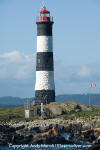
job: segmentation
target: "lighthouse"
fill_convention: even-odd
[[[54,75],[54,71],[53,54],[53,42],[52,31],[52,27],[54,22],[53,21],[53,17],[50,16],[50,11],[47,10],[45,6],[41,9],[40,14],[40,16],[38,17],[36,22],[37,26],[37,45],[36,68],[36,76],[35,93],[35,103],[36,105],[40,105],[41,103],[46,104],[50,103],[55,101],[55,92]]]

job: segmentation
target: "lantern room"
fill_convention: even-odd
[[[50,11],[46,10],[46,9],[45,5],[40,12],[40,21],[50,21]]]

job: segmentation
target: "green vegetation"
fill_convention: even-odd
[[[87,120],[91,119],[91,120],[96,118],[100,118],[100,107],[98,106],[91,106],[89,107],[85,105],[78,104],[78,103],[71,102],[68,102],[64,103],[51,103],[46,105],[45,108],[45,114],[47,119],[50,118],[55,118],[60,117],[66,119],[76,119],[78,118],[83,120]],[[30,108],[34,110],[34,116],[29,119],[25,119],[24,114],[24,107],[5,108],[0,108],[0,121],[3,122],[11,122],[9,121],[13,122],[28,121],[38,120],[41,119],[40,106],[33,106],[35,107]]]
[[[15,123],[22,121],[26,121],[26,122],[30,121],[37,120],[41,119],[40,112],[40,106],[38,106],[30,108],[35,110],[36,108],[38,111],[38,115],[34,116],[36,117],[31,117],[28,119],[25,118],[24,107],[20,107],[8,108],[0,108],[0,122],[17,122]]]
[[[4,122],[12,120],[13,121],[20,121],[24,119],[24,108],[22,107],[16,107],[14,108],[0,108],[0,121],[4,121]]]
[[[100,118],[100,107],[98,106],[90,106],[89,108],[91,109],[88,111],[83,111],[71,113],[64,115],[63,116],[64,119],[68,119],[69,117],[69,119],[73,118],[77,118],[75,119],[80,118],[84,120],[92,119],[96,118],[94,119],[99,118]]]

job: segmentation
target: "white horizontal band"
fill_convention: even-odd
[[[54,78],[54,72],[52,71],[36,71],[36,81],[35,90],[54,90],[55,89]]]
[[[52,52],[53,51],[53,47],[52,36],[37,36],[37,52]]]

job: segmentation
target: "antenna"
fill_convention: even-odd
[[[46,1],[44,0],[42,0],[42,4],[40,8],[40,12],[43,8],[47,8],[45,7],[46,5]]]
[[[43,9],[46,5],[46,1],[44,0],[42,2],[42,7]]]
[[[46,6],[45,5],[45,0],[43,0],[42,3],[42,7]]]

